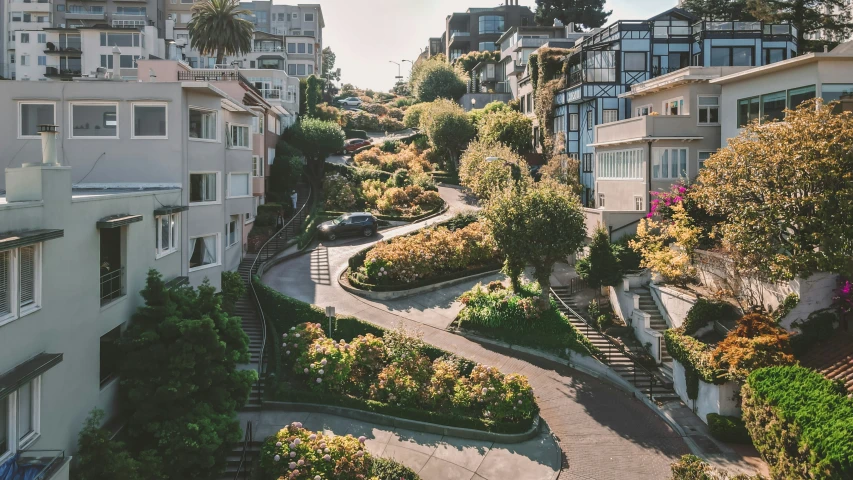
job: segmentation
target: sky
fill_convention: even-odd
[[[343,83],[351,83],[358,87],[386,91],[393,87],[399,68],[389,61],[401,63],[400,72],[407,80],[411,64],[402,59],[414,61],[427,44],[429,38],[439,36],[443,33],[446,16],[454,12],[476,7],[494,7],[506,0],[319,0],[325,20],[324,47],[329,47],[336,53],[336,68],[341,68]],[[606,9],[614,10],[607,23],[618,20],[644,19],[674,6],[677,0],[607,0]],[[520,0],[519,5],[526,5],[535,10],[535,0]],[[292,3],[284,0],[276,0],[275,3]]]

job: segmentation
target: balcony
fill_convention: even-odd
[[[692,27],[693,35],[697,38],[756,38],[761,37],[766,38],[783,38],[787,40],[796,41],[797,37],[797,29],[789,24],[772,24],[760,22],[720,21],[703,21],[695,23]]]
[[[267,53],[283,53],[284,51],[283,46],[255,46],[250,52]]]
[[[58,45],[52,42],[47,42],[44,53],[52,55],[59,55],[69,57],[81,57],[81,43],[78,37],[77,42],[67,42],[64,46],[62,42]]]
[[[84,8],[69,10],[66,13],[66,18],[70,19],[91,20],[106,20],[106,15],[104,10],[101,6],[101,8],[84,9]]]
[[[121,267],[112,270],[102,267],[102,272],[100,278],[100,302],[102,306],[122,297],[125,295],[125,268]]]
[[[263,98],[267,99],[282,100],[282,90],[273,88],[262,88],[257,90],[262,94]]]
[[[38,0],[36,1],[14,1],[10,3],[10,8],[15,11],[27,12],[42,13],[48,13],[52,11],[50,2],[43,0]]]
[[[595,147],[624,144],[643,141],[653,141],[661,139],[679,139],[687,141],[701,139],[708,133],[707,129],[696,125],[689,115],[646,115],[596,126]]]
[[[16,478],[24,478],[36,480],[67,480],[69,477],[69,470],[68,466],[70,459],[65,456],[65,452],[60,450],[27,450],[19,453],[16,458],[16,462],[21,476]]]
[[[549,42],[550,38],[520,38],[515,47],[516,50],[519,50],[523,48],[537,48]]]
[[[49,78],[53,78],[66,79],[74,77],[81,76],[82,72],[82,68],[72,68],[74,69],[65,68],[63,69],[57,66],[46,66],[46,70],[44,76]]]
[[[450,39],[450,45],[466,43],[470,43],[470,32],[464,31],[452,31]]]

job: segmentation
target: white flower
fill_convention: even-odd
[[[294,462],[290,462],[289,464],[289,468],[292,470],[296,468],[296,463]]]
[[[329,453],[330,451],[330,449],[328,448],[324,448],[323,452],[325,453]]]
[[[362,444],[364,444],[366,440],[366,437],[364,436],[360,436],[359,438],[358,436],[358,441]]]
[[[309,440],[313,440],[312,441],[316,439],[317,437],[317,435],[316,434],[312,434],[310,435],[309,436]]]
[[[280,455],[275,455],[274,457],[274,461],[276,462],[280,461]]]
[[[292,443],[288,446],[292,449],[296,448],[296,447],[295,443]]]
[[[298,459],[297,465],[300,466],[304,465],[304,460],[300,459],[299,461]]]
[[[324,374],[324,370],[322,369],[321,369],[317,372],[321,375]]]
[[[324,455],[323,459],[327,461],[330,461],[331,460],[331,456],[329,454],[325,454],[327,455]]]
[[[324,450],[327,446],[325,442],[321,442],[319,446],[321,447],[319,448],[324,448]]]
[[[326,365],[327,364],[327,360],[326,359],[322,359],[320,363],[323,365]]]
[[[317,378],[316,381],[316,383],[320,384],[322,381],[322,379],[321,378]]]
[[[488,389],[484,387],[482,390],[482,394],[484,395],[488,393]]]
[[[295,338],[300,338],[300,334],[296,333],[295,335],[294,333]]]
[[[384,267],[380,267],[380,271],[383,272],[385,271]]]
[[[289,330],[294,331],[295,329],[295,327],[291,327],[291,329]]]
[[[283,342],[282,347],[286,347],[287,345],[288,344],[284,343]]]
[[[318,455],[322,454],[322,450],[321,449],[317,449],[316,452]]]
[[[308,368],[304,368],[303,371],[306,375],[307,374],[309,373],[309,369]]]
[[[302,441],[298,438],[296,438],[293,443],[298,446],[301,442]]]
[[[302,428],[302,426],[303,426],[301,422],[293,422],[293,426],[297,428]]]
[[[289,350],[287,350],[286,353],[288,355],[292,352]]]
[[[294,458],[296,456],[296,452],[295,451],[291,451],[289,454],[290,458]]]
[[[288,335],[286,334],[288,333],[284,333],[282,336],[282,338],[287,338]]]
[[[316,475],[314,478],[314,480],[322,480],[322,477],[320,475]]]
[[[519,405],[523,405],[521,404],[523,403],[521,399],[519,399],[518,402]]]
[[[276,445],[277,448],[280,448],[282,446],[282,442],[277,442]]]

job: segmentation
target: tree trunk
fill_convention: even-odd
[[[550,275],[553,270],[554,262],[551,262],[539,268],[537,266],[535,273],[537,280],[541,288],[541,292],[539,300],[539,306],[542,311],[544,311],[550,308]]]
[[[520,277],[523,272],[524,266],[524,262],[516,261],[507,257],[505,261],[504,269],[504,273],[510,278],[512,290],[518,294],[521,290],[521,286]]]
[[[218,49],[217,51],[216,62],[215,67],[219,65],[221,65],[224,60],[224,53],[222,49]]]

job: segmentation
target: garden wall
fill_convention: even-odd
[[[697,400],[689,400],[683,365],[677,360],[673,359],[673,381],[675,391],[685,404],[692,408],[702,421],[707,423],[707,414],[712,413],[728,416],[741,417],[741,411],[736,394],[738,390],[736,382],[730,382],[720,385],[710,384],[700,379]]]
[[[806,279],[797,278],[791,281],[790,284],[795,293],[799,294],[800,300],[796,307],[787,315],[781,319],[780,326],[791,331],[791,324],[798,319],[807,319],[811,313],[820,310],[831,307],[833,303],[833,296],[837,286],[838,280],[838,275],[827,273],[818,273]]]
[[[650,328],[649,321],[649,315],[636,307],[638,300],[634,299],[637,295],[627,290],[628,283],[626,282],[622,288],[614,287],[609,287],[609,296],[610,302],[615,314],[627,324],[633,328],[638,341],[642,344],[651,344],[651,354],[657,363],[661,363],[661,346],[663,342],[662,334]]]
[[[698,300],[697,297],[664,285],[660,285],[650,284],[649,287],[660,312],[663,316],[670,328],[677,328],[682,326],[689,311]]]

